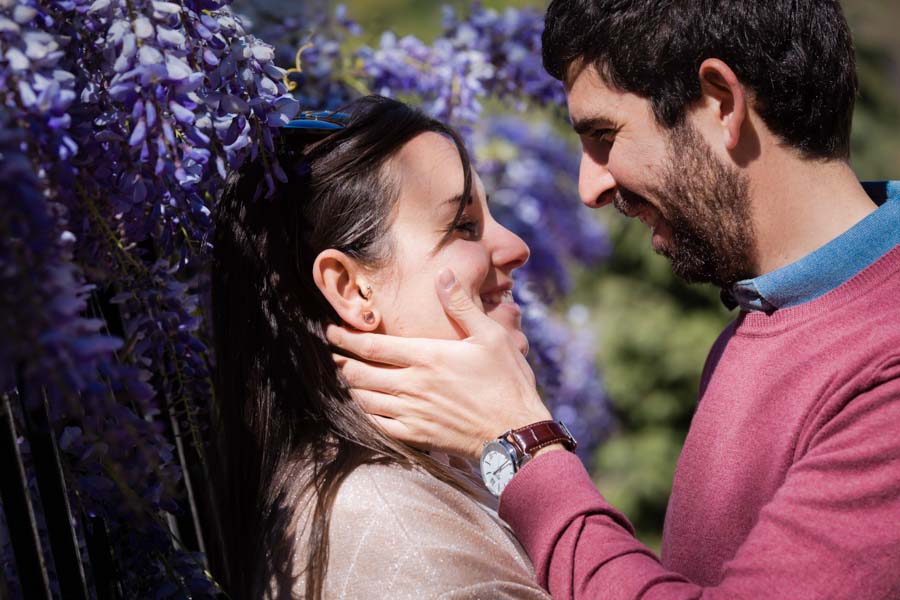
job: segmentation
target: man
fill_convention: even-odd
[[[713,347],[703,373],[699,403],[679,461],[667,514],[660,560],[634,538],[627,519],[606,502],[572,452],[566,430],[553,425],[528,426],[550,418],[514,345],[445,272],[439,276],[438,291],[449,313],[471,337],[461,343],[397,339],[330,328],[330,341],[358,359],[340,361],[361,405],[386,432],[411,444],[481,458],[485,483],[500,495],[500,510],[534,561],[539,581],[557,598],[844,598],[851,599],[900,598],[900,256],[900,185],[875,187],[876,203],[858,182],[849,165],[849,134],[857,84],[851,36],[837,0],[555,0],[549,5],[544,36],[544,67],[566,85],[569,112],[583,147],[579,191],[585,205],[596,208],[610,204],[651,227],[653,248],[669,257],[674,270],[687,280],[714,283],[740,312]],[[522,430],[485,446],[492,438],[518,427]],[[521,466],[526,451],[534,457]]]

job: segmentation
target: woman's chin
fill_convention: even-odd
[[[521,312],[518,306],[514,304],[501,304],[489,308],[486,313],[490,318],[504,327],[513,339],[517,347],[523,355],[527,355],[529,348],[529,343],[521,327]]]
[[[528,356],[528,339],[522,329],[522,321],[521,317],[513,319],[506,315],[503,315],[507,318],[500,318],[495,314],[488,313],[488,316],[502,326],[513,340],[519,350],[523,356]]]
[[[521,330],[518,329],[511,332],[511,334],[515,342],[517,347],[524,357],[528,355],[529,349],[529,343],[527,338]]]
[[[518,304],[507,302],[496,304],[484,304],[483,307],[485,314],[508,329],[521,329],[522,312]]]

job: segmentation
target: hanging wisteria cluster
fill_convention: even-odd
[[[609,416],[589,341],[550,308],[568,288],[567,269],[571,262],[590,263],[604,258],[608,241],[599,225],[576,214],[574,158],[552,128],[533,125],[528,117],[499,117],[485,111],[484,99],[494,98],[520,109],[563,106],[562,89],[540,67],[541,13],[527,10],[490,11],[475,5],[465,20],[446,10],[443,34],[431,43],[386,32],[374,48],[346,43],[361,32],[343,8],[286,14],[280,5],[267,15],[263,3],[230,9],[220,0],[0,0],[0,394],[20,393],[27,408],[45,402],[63,457],[77,528],[83,538],[86,518],[106,522],[125,597],[208,597],[218,594],[204,569],[203,556],[180,549],[167,515],[185,515],[182,462],[187,451],[199,461],[195,471],[204,474],[203,435],[214,402],[205,297],[212,207],[227,171],[261,155],[268,185],[284,175],[272,157],[277,129],[303,109],[333,108],[370,91],[414,101],[465,133],[500,219],[527,240],[533,251],[519,287],[536,372],[556,415],[572,424],[587,456],[607,430]],[[8,548],[2,549],[6,579],[15,595],[16,576]],[[28,461],[28,443],[22,440],[21,454]],[[236,15],[247,9],[250,21]]]
[[[126,597],[146,597],[175,585],[175,592],[206,594],[213,590],[199,558],[176,551],[161,515],[180,511],[175,494],[182,472],[175,454],[173,429],[181,429],[181,440],[198,440],[211,395],[208,354],[201,330],[203,315],[197,306],[196,285],[206,263],[212,201],[226,171],[252,155],[272,152],[272,128],[294,117],[299,105],[286,91],[272,48],[245,34],[239,20],[215,1],[67,0],[44,2],[19,1],[0,10],[0,95],[3,99],[0,228],[0,383],[2,392],[27,390],[26,405],[42,402],[42,389],[64,453],[75,515],[105,518]],[[279,176],[275,163],[269,177]],[[14,572],[7,579],[14,588]]]

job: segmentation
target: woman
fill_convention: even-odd
[[[226,557],[225,579],[234,598],[505,598],[547,598],[536,584],[528,558],[493,510],[490,500],[465,466],[403,446],[381,435],[352,400],[341,380],[323,332],[329,322],[340,322],[360,330],[421,337],[456,338],[461,334],[444,313],[434,290],[433,275],[449,265],[490,316],[521,337],[523,353],[527,347],[511,292],[511,272],[529,258],[524,242],[490,218],[483,187],[457,134],[405,104],[379,97],[365,97],[349,106],[347,123],[315,141],[301,131],[283,131],[278,159],[288,176],[271,197],[253,200],[264,177],[264,156],[231,175],[216,212],[213,301],[221,432],[219,446],[224,485],[221,493]]]

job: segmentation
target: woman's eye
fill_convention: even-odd
[[[479,231],[479,222],[475,220],[463,220],[456,224],[454,230],[462,232],[468,236],[473,237],[477,236]]]

